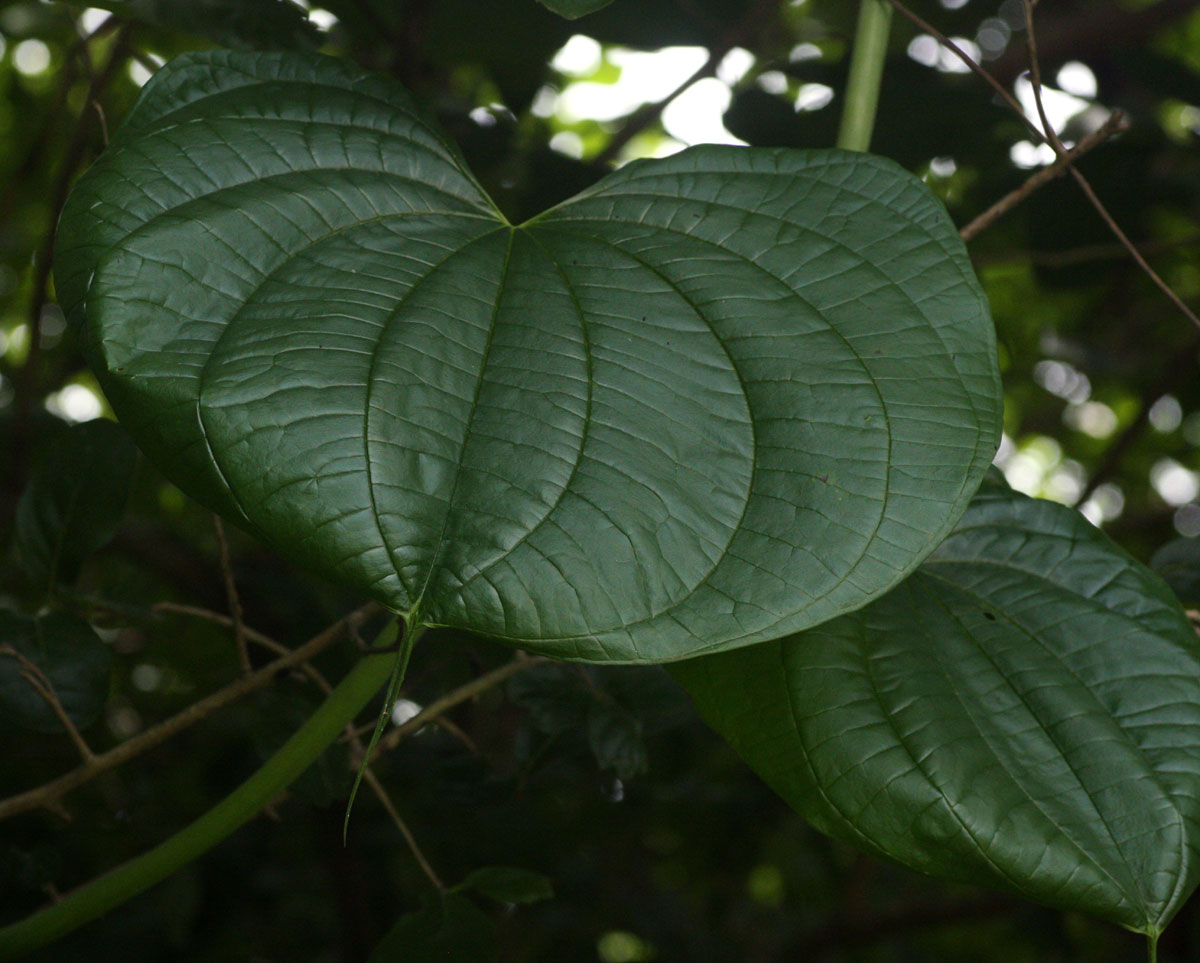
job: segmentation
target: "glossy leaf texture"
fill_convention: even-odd
[[[0,716],[21,727],[46,732],[63,732],[63,725],[40,690],[48,685],[71,721],[79,728],[86,728],[97,718],[108,696],[111,652],[88,623],[70,613],[52,612],[33,619],[0,609]]]
[[[566,19],[575,19],[597,11],[609,5],[614,0],[538,0],[545,6]]]
[[[912,576],[885,597],[854,613],[785,640],[671,666],[700,712],[793,807],[830,835],[928,874],[1004,888],[1047,905],[1085,912],[1152,935],[1163,928],[1196,885],[1200,831],[1200,651],[1195,634],[1165,585],[1076,513],[1062,506],[988,488],[980,493],[952,535]]]
[[[106,544],[112,537],[122,517],[137,461],[137,450],[123,429],[110,421],[96,420],[72,426],[48,444],[18,503],[15,518],[16,543],[23,565],[38,587],[46,590],[61,581],[72,582],[85,558]]]
[[[946,211],[919,181],[889,162],[861,154],[705,147],[625,166],[570,201],[515,228],[499,214],[448,142],[395,83],[322,56],[207,52],[179,57],[150,82],[110,149],[77,184],[61,220],[56,268],[57,287],[115,411],[171,479],[296,560],[362,590],[415,622],[465,628],[563,659],[622,662],[665,661],[781,636],[861,606],[913,570],[965,508],[999,440],[1000,403],[993,331],[981,291]]]

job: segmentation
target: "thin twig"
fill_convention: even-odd
[[[1124,117],[1118,110],[1098,129],[1089,135],[1074,148],[1058,156],[1054,162],[1038,171],[1021,185],[995,203],[959,231],[963,241],[969,242],[1047,183],[1063,175],[1072,163],[1115,135],[1129,128]]]
[[[220,563],[239,661],[243,672],[250,672],[252,668],[246,641],[246,635],[243,619],[243,610],[233,574],[229,546],[222,521],[219,516],[213,514],[213,521],[219,548]]]
[[[1068,168],[1079,186],[1102,219],[1142,270],[1181,312],[1200,330],[1200,319],[1153,269],[1137,249],[1097,195],[1084,175],[1068,160]],[[1047,141],[1060,159],[1067,157],[1067,151],[1049,121],[1043,102],[1041,74],[1037,46],[1036,31],[1031,0],[1023,0],[1030,65],[1031,82],[1036,107],[1043,126],[1043,139]]]
[[[993,88],[996,92],[1017,114],[1036,137],[1044,139],[1037,127],[1026,115],[1021,105],[1010,92],[968,54],[939,30],[908,8],[899,0],[887,0],[895,9],[921,29],[932,36],[944,47],[960,59],[969,69]]]
[[[91,765],[96,757],[62,704],[51,681],[39,667],[12,646],[6,644],[0,646],[0,654],[15,659],[20,667],[20,674],[40,697],[45,701],[63,727],[79,753],[85,765]]]
[[[368,784],[404,839],[415,860],[435,888],[440,891],[445,891],[445,886],[420,847],[415,837],[399,813],[385,788],[370,767],[366,766],[363,770],[363,779]],[[351,769],[355,771],[367,751],[352,721],[346,725],[345,741],[349,742],[355,751],[358,762],[351,761]],[[329,695],[333,690],[332,686],[319,670],[307,662],[302,665],[304,670],[323,693]]]
[[[1037,40],[1033,12],[1033,3],[1029,0],[1022,0],[1026,27],[1026,38],[1030,68],[1030,78],[1037,112],[1041,122],[1043,138],[1049,143],[1058,157],[1063,157],[1067,151],[1049,120],[1043,102],[1040,64],[1037,47]]]
[[[435,700],[414,716],[381,737],[369,761],[374,762],[381,754],[395,749],[404,738],[434,721],[454,707],[499,685],[511,677],[530,668],[551,661],[544,657],[519,657],[459,687]]]
[[[1096,194],[1089,182],[1077,168],[1070,166],[1070,172],[1111,231],[1137,264],[1155,284],[1192,323],[1200,330],[1200,317],[1189,307],[1181,299],[1149,264],[1141,253],[1118,224]]]
[[[153,606],[152,612],[156,614],[176,614],[195,618],[232,629],[233,621],[230,616],[204,608],[176,603],[162,602]],[[250,626],[242,625],[246,639],[279,654],[288,653],[292,651],[281,643]]]
[[[268,685],[279,673],[314,657],[344,635],[347,624],[368,618],[378,610],[376,603],[369,603],[341,619],[286,655],[248,675],[243,675],[225,687],[194,703],[175,715],[136,735],[106,752],[95,756],[92,761],[38,787],[0,801],[0,820],[41,807],[49,806],[67,793],[145,752],[241,698]]]
[[[1021,106],[996,78],[944,35],[906,7],[900,0],[887,0],[905,17],[933,36],[999,93],[1039,141],[1050,144],[1060,159],[1068,153],[1048,121],[1042,100],[1040,74],[1036,56],[1036,40],[1030,0],[1024,0],[1028,39],[1031,56],[1031,81],[1039,115],[1045,125],[1045,130],[1040,130],[1026,114]],[[1116,222],[1087,180],[1072,162],[1074,158],[1068,157],[1066,166],[1100,216],[1135,262],[1172,302],[1196,327],[1200,329],[1200,319],[1152,268]]]
[[[371,788],[401,834],[421,869],[437,890],[445,892],[446,887],[425,856],[408,826],[402,818],[382,785],[372,770],[368,767],[364,771],[363,778]]]
[[[40,362],[42,314],[47,302],[47,290],[52,261],[55,227],[76,173],[85,156],[87,143],[89,111],[87,107],[77,120],[51,192],[49,206],[51,219],[41,247],[35,257],[28,316],[29,346],[26,356],[14,380],[14,406],[16,430],[13,437],[7,469],[12,477],[18,477],[26,464],[30,440],[28,423],[36,389],[36,371]],[[121,27],[104,67],[92,78],[84,103],[96,100],[128,53],[129,27]]]

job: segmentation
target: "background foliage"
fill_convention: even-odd
[[[131,0],[98,8],[21,0],[0,9],[0,605],[32,616],[52,592],[93,664],[112,663],[105,693],[53,679],[97,752],[124,741],[238,676],[241,656],[227,627],[153,608],[160,602],[228,610],[220,540],[210,517],[109,437],[67,441],[104,407],[65,327],[48,274],[51,230],[65,194],[161,60],[196,46],[323,49],[396,76],[433,108],[508,216],[523,219],[589,185],[615,161],[670,150],[678,141],[733,135],[752,144],[825,147],[834,141],[855,5],[835,0],[623,0],[571,22],[529,2],[330,0],[312,12],[286,2]],[[701,723],[663,671],[532,665],[385,755],[378,773],[440,876],[454,884],[484,866],[519,866],[552,879],[555,899],[525,904],[510,880],[479,883],[475,911],[457,902],[443,911],[496,928],[501,960],[1126,960],[1140,957],[1140,943],[1108,927],[962,886],[942,886],[850,851],[807,828]],[[1077,506],[1140,560],[1157,557],[1185,602],[1195,605],[1194,542],[1168,543],[1200,534],[1200,387],[1195,376],[1200,334],[1124,254],[1074,183],[1057,179],[970,244],[996,319],[1006,398],[1006,436],[998,461],[1014,488]],[[342,848],[342,805],[351,775],[345,747],[331,753],[262,818],[170,881],[46,953],[44,959],[365,959],[402,914],[418,909],[428,885],[381,806],[364,793]],[[1200,15],[1192,1],[1061,0],[1039,6],[1039,47],[1063,134],[1078,139],[1120,108],[1131,127],[1080,164],[1109,209],[1177,293],[1194,306],[1200,296]],[[0,900],[7,921],[156,842],[218,800],[272,751],[321,696],[300,674],[254,694],[65,799],[63,811],[20,814],[0,826]],[[906,21],[896,18],[873,148],[923,175],[963,225],[1045,162],[1017,119]],[[284,564],[232,530],[228,549],[247,625],[294,645],[361,602]],[[1026,59],[1020,4],[1009,0],[914,0],[910,9],[973,48],[1000,81],[1021,93]],[[31,700],[32,730],[8,714],[0,739],[0,798],[30,788],[74,766],[78,751]],[[419,649],[403,696],[423,705],[501,663],[504,652],[445,635]],[[1200,959],[1200,916],[1186,908],[1164,938],[1160,959]],[[353,644],[339,643],[316,662],[333,679],[355,658]],[[683,84],[695,70],[698,82],[665,109],[639,107]],[[70,530],[74,554],[55,552],[42,534]],[[114,534],[109,524],[132,470],[128,507]],[[83,477],[92,503],[80,513],[70,483]],[[55,451],[93,459],[65,469]]]

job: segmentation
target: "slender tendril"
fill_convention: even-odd
[[[17,923],[0,929],[0,960],[15,959],[61,937],[156,884],[230,835],[305,771],[344,730],[391,674],[394,680],[396,661],[381,653],[364,656],[301,728],[255,773],[226,798],[181,831],[149,851],[66,895],[62,900]]]
[[[401,638],[388,683],[383,707],[380,713],[370,740],[364,753],[348,800],[343,823],[343,845],[346,841],[351,811],[360,785],[372,757],[372,753],[379,741],[389,719],[397,696],[405,677],[410,657],[416,642],[424,632],[425,626],[418,624],[408,628]],[[399,623],[393,622],[380,635],[377,645],[389,645],[395,640]]]

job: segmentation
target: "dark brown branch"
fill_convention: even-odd
[[[18,662],[20,674],[30,686],[47,704],[64,729],[79,753],[85,765],[91,765],[96,757],[62,704],[51,681],[38,666],[10,645],[0,645],[0,655],[13,658]]]
[[[1139,7],[1100,0],[1089,0],[1082,4],[1051,4],[1044,7],[1047,15],[1039,32],[1039,46],[1043,62],[1055,65],[1073,59],[1088,61],[1095,56],[1107,54],[1115,46],[1136,46],[1144,43],[1165,28],[1195,12],[1196,0],[1162,0]],[[1025,52],[1015,45],[991,65],[992,74],[1003,84],[1013,83],[1028,67]],[[1055,10],[1066,8],[1056,15]]]
[[[0,820],[41,807],[51,806],[67,793],[145,752],[245,696],[266,686],[281,672],[311,659],[343,636],[349,623],[361,621],[375,612],[378,606],[371,602],[335,623],[294,650],[255,672],[243,676],[216,692],[192,704],[174,716],[144,731],[104,753],[94,756],[93,760],[43,785],[0,801]]]
[[[512,660],[504,665],[469,682],[442,696],[421,710],[418,714],[385,734],[377,744],[371,758],[372,763],[383,753],[393,750],[407,736],[434,721],[454,707],[483,693],[501,684],[509,678],[528,669],[552,661],[543,657],[521,657]]]
[[[1062,154],[1051,164],[1034,174],[1020,186],[998,201],[960,230],[960,234],[964,241],[969,242],[1047,183],[1065,174],[1071,164],[1118,133],[1128,129],[1128,125],[1120,112],[1114,112],[1104,125],[1089,135],[1074,148]]]
[[[909,9],[899,0],[887,0],[895,9],[919,28],[934,37],[938,43],[952,53],[971,71],[987,83],[1008,105],[1021,119],[1030,130],[1032,134],[1040,140],[1044,139],[1037,127],[1027,116],[1020,104],[1006,87],[947,36],[931,24]]]
[[[14,379],[14,429],[7,469],[10,480],[23,476],[29,448],[29,419],[36,392],[36,375],[41,353],[41,324],[43,311],[47,302],[47,290],[51,268],[56,225],[72,183],[85,157],[92,111],[89,105],[97,99],[129,52],[129,27],[123,27],[118,33],[108,58],[101,70],[93,76],[85,98],[83,112],[76,122],[50,196],[51,219],[41,247],[35,256],[28,318],[29,346],[27,354]],[[88,56],[85,48],[81,56]]]
[[[1060,159],[1066,158],[1069,171],[1094,208],[1141,269],[1192,323],[1196,328],[1200,330],[1200,319],[1166,283],[1142,256],[1102,202],[1086,178],[1067,157],[1067,151],[1049,121],[1043,103],[1037,36],[1031,0],[1023,0],[1030,65],[1031,81],[1035,102],[1043,128],[1043,137],[1051,146]]]
[[[1089,182],[1073,163],[1074,159],[1066,149],[1049,123],[1042,103],[1040,68],[1037,62],[1037,40],[1030,0],[1024,0],[1033,91],[1039,114],[1046,128],[1042,131],[1029,119],[1020,105],[996,78],[945,36],[921,18],[907,9],[899,0],[888,0],[897,10],[924,30],[929,32],[954,53],[975,73],[982,78],[1004,98],[1040,142],[1050,144],[1103,220],[1139,266],[1176,306],[1199,329],[1200,319],[1159,276],[1135,247],[1091,187]],[[1166,4],[1170,0],[1163,0],[1158,6]],[[977,229],[971,236],[979,234]]]
[[[222,521],[215,513],[213,517],[215,531],[218,543],[220,564],[224,583],[232,627],[239,660],[243,672],[250,672],[252,668],[246,640],[246,632],[243,620],[243,610],[233,574],[229,546]]]
[[[1128,237],[1096,194],[1088,181],[1078,169],[1071,165],[1070,172],[1097,212],[1128,253],[1143,271],[1154,283],[1191,322],[1200,330],[1200,317],[1189,307],[1181,299],[1149,264],[1141,253]]]

